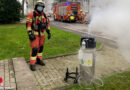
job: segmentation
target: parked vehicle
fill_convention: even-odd
[[[63,3],[58,3],[54,5],[54,9],[53,13],[54,15],[54,20],[64,21],[75,22],[78,20],[78,16],[80,12],[81,8],[81,6],[80,2],[61,2]]]

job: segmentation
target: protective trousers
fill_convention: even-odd
[[[41,61],[42,59],[43,45],[44,45],[45,39],[45,34],[41,35],[35,35],[36,39],[34,40],[30,40],[31,51],[30,56],[30,63],[31,65],[35,65],[35,64],[38,57]]]

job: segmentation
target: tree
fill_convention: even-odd
[[[20,2],[19,2],[16,0],[0,0],[0,24],[11,23],[13,23],[17,21],[20,21],[21,14],[21,10],[22,8]]]
[[[24,17],[24,6],[25,0],[22,0],[22,17]]]

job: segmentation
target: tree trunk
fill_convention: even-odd
[[[24,17],[24,6],[25,0],[22,0],[22,17]]]

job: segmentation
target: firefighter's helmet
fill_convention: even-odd
[[[43,6],[41,7],[45,8],[45,4],[44,4],[43,0],[37,0],[37,2],[35,6],[35,10],[36,10],[38,6]]]
[[[43,0],[37,0],[37,3],[44,3]]]
[[[82,12],[82,9],[80,9],[80,12]]]

